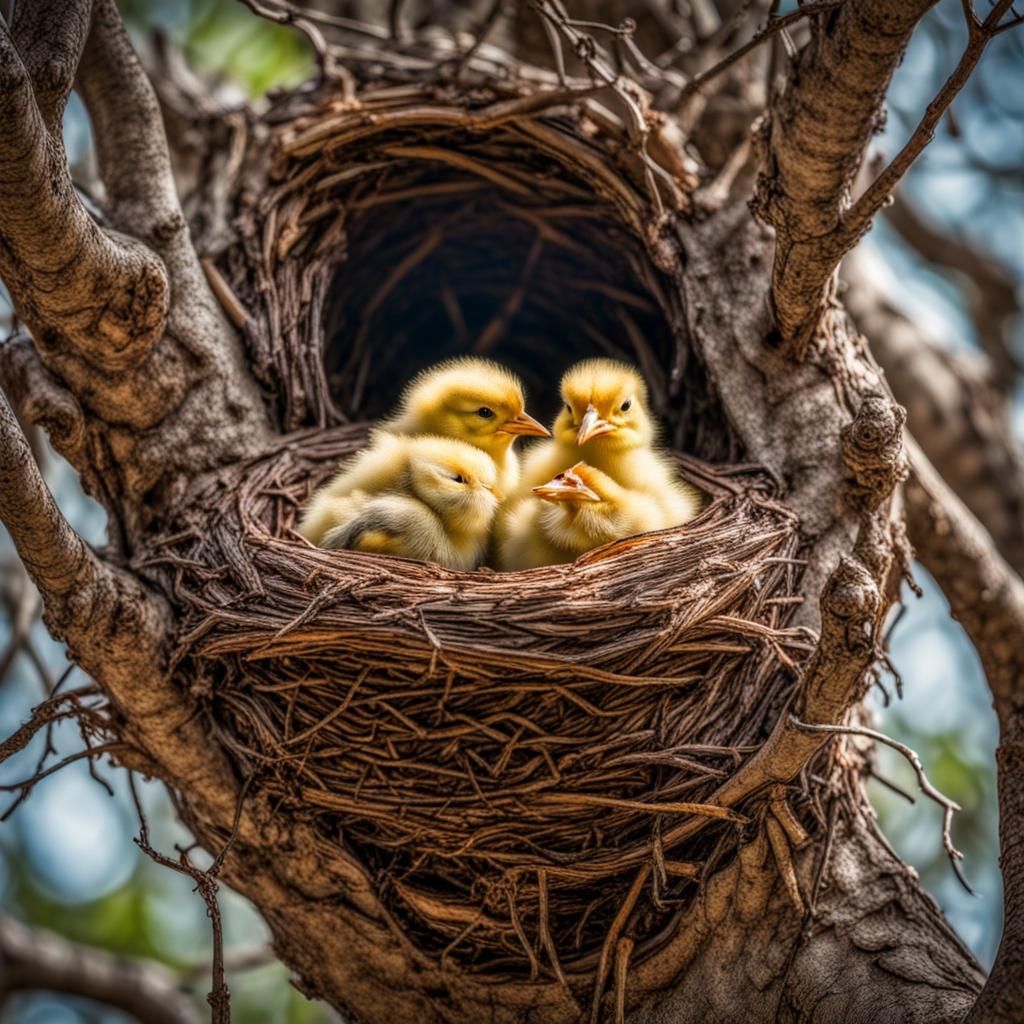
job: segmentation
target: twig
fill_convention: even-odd
[[[907,142],[885,170],[878,176],[844,217],[842,235],[851,247],[861,236],[877,211],[881,208],[911,165],[932,139],[943,115],[969,78],[988,44],[997,33],[1000,20],[1015,0],[998,0],[980,26],[973,18],[968,21],[969,36],[967,45],[957,66],[926,110],[925,114]],[[1003,28],[1014,27],[1018,19]]]
[[[140,834],[134,841],[155,863],[192,878],[195,883],[195,890],[205,902],[213,933],[212,974],[212,988],[207,997],[211,1010],[211,1024],[231,1024],[230,994],[225,978],[222,922],[217,899],[218,886],[214,875],[209,871],[203,871],[192,864],[185,849],[179,849],[179,860],[175,861],[150,846],[147,822],[135,784],[134,775],[129,771],[129,787],[140,825]]]
[[[401,26],[402,16],[405,0],[389,0],[388,15],[387,21],[390,39],[397,42],[401,36]]]
[[[20,791],[19,795],[0,817],[0,822],[6,821],[18,806],[27,798],[38,783],[73,763],[81,760],[130,749],[127,744],[112,741],[95,747],[89,747],[66,757],[56,764],[36,772],[30,777],[20,782],[0,785],[0,792]]]
[[[771,16],[765,26],[761,29],[747,42],[706,70],[698,74],[684,86],[677,101],[682,104],[698,91],[709,81],[716,77],[762,43],[802,19],[832,10],[842,5],[848,0],[816,0],[816,2],[804,4],[801,8],[788,14],[780,16]]]
[[[957,864],[964,856],[953,844],[951,834],[953,813],[962,809],[958,804],[945,796],[930,783],[919,757],[912,748],[876,730],[867,727],[850,725],[816,725],[802,722],[792,714],[788,717],[794,726],[802,730],[817,733],[861,735],[875,740],[896,750],[904,756],[914,769],[919,787],[923,793],[944,809],[942,836],[943,846],[959,881],[970,894],[974,893]]]
[[[272,0],[275,6],[271,7],[257,0],[239,0],[254,13],[263,18],[281,25],[293,26],[302,32],[308,39],[313,49],[319,69],[326,76],[337,70],[330,47],[322,33],[309,17],[308,13],[283,0]]]
[[[474,42],[459,59],[456,68],[456,76],[461,74],[480,48],[484,44],[500,18],[503,12],[505,0],[492,0],[491,7],[481,23],[475,34]]]
[[[966,1021],[979,1024],[1011,1016],[1024,1001],[1024,977],[1019,969],[1024,953],[1024,848],[1020,841],[1024,810],[1024,714],[1024,650],[1019,639],[1024,631],[1024,580],[1005,562],[982,527],[944,482],[921,452],[911,443],[912,476],[906,488],[908,531],[920,557],[948,598],[953,615],[962,623],[981,660],[999,723],[999,745],[996,752],[1000,827],[1000,864],[1004,881],[1004,926],[996,959],[984,989]]]

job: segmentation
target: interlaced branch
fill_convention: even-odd
[[[766,138],[767,145],[753,205],[756,215],[776,229],[776,254],[773,267],[772,300],[778,327],[798,358],[802,358],[816,332],[834,274],[843,256],[855,246],[903,176],[931,139],[940,120],[997,33],[1011,24],[1002,22],[1012,0],[999,0],[981,22],[966,5],[969,39],[961,61],[932,102],[905,146],[855,203],[850,202],[851,189],[869,139],[879,125],[885,90],[918,21],[932,5],[933,0],[871,0],[861,3],[848,3],[812,22],[812,42],[799,53],[788,84],[773,105]]]
[[[217,898],[218,886],[215,869],[203,870],[192,864],[187,850],[177,847],[179,857],[177,861],[159,852],[150,844],[147,820],[138,794],[133,774],[129,774],[129,787],[140,825],[140,835],[134,840],[140,849],[157,864],[191,878],[195,884],[195,890],[204,901],[211,924],[213,940],[212,965],[212,989],[206,998],[212,1010],[211,1024],[231,1024],[230,994],[225,975],[222,919]]]
[[[961,871],[959,862],[964,856],[953,844],[951,830],[954,813],[962,809],[959,805],[936,789],[927,778],[922,762],[916,752],[910,747],[876,730],[866,727],[851,725],[814,725],[802,722],[795,715],[790,715],[790,721],[799,729],[814,733],[823,733],[837,735],[856,735],[868,737],[884,744],[899,752],[913,767],[921,792],[943,808],[943,820],[942,837],[943,847],[960,882],[968,892],[973,892]]]
[[[68,346],[91,364],[109,372],[136,365],[152,350],[162,333],[169,300],[167,274],[158,256],[134,239],[101,230],[77,197],[71,181],[60,136],[59,116],[73,82],[89,25],[90,4],[82,0],[69,4],[40,0],[33,14],[16,19],[12,30],[0,21],[0,77],[4,99],[0,112],[0,271],[18,315],[30,328],[38,344],[50,349]],[[62,28],[51,43],[38,31],[37,17]],[[45,92],[37,99],[35,81],[45,74]],[[25,61],[17,46],[19,41],[27,48]]]

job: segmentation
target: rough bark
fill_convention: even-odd
[[[835,13],[822,15],[814,24],[811,43],[800,52],[787,86],[773,105],[765,133],[766,160],[754,197],[754,212],[777,230],[777,245],[772,284],[773,307],[779,331],[799,357],[806,352],[817,327],[842,257],[856,245],[903,175],[932,138],[939,121],[971,73],[991,39],[1017,21],[1003,22],[1012,0],[997,0],[981,22],[968,2],[963,5],[970,35],[960,61],[899,153],[854,202],[851,193],[869,139],[882,125],[884,92],[918,21],[933,4],[933,0],[903,3],[898,0],[846,4]]]
[[[880,127],[883,95],[914,28],[934,1],[871,0],[867,3],[846,5],[815,23],[811,44],[802,50],[786,87],[774,105],[767,128],[767,162],[754,197],[758,215],[777,230],[772,292],[775,317],[784,339],[795,341],[798,352],[805,350],[825,303],[827,286],[842,254],[855,244],[868,221],[851,228],[846,223],[852,186],[869,139]]]
[[[216,856],[219,875],[255,902],[271,928],[277,953],[300,974],[304,988],[356,1020],[557,1024],[583,1015],[655,1024],[727,1019],[855,1022],[881,1019],[952,1022],[962,1018],[982,985],[982,974],[910,874],[872,829],[860,782],[863,765],[839,732],[859,707],[904,552],[893,492],[902,478],[901,414],[842,309],[824,300],[834,266],[863,230],[889,177],[847,218],[848,193],[890,75],[927,2],[846,4],[813,13],[812,35],[773,108],[756,208],[776,236],[751,218],[738,176],[698,218],[685,206],[685,175],[671,175],[643,147],[665,142],[640,90],[618,79],[606,92],[621,114],[622,165],[599,167],[592,179],[625,210],[620,174],[644,182],[649,220],[622,218],[683,298],[692,343],[738,443],[777,480],[785,503],[799,518],[806,569],[794,620],[814,647],[786,707],[762,708],[765,742],[713,795],[719,805],[741,806],[751,819],[730,863],[708,867],[698,894],[650,953],[631,965],[630,908],[645,895],[650,865],[639,865],[631,897],[590,975],[515,983],[460,971],[416,948],[380,900],[366,869],[338,842],[245,789],[227,754],[204,730],[204,694],[177,686],[169,656],[177,609],[142,578],[162,556],[149,527],[170,515],[179,496],[217,487],[216,468],[289,441],[273,433],[243,348],[207,280],[241,327],[248,318],[218,270],[204,275],[178,202],[156,100],[110,0],[77,4],[49,50],[40,29],[59,4],[42,4],[0,34],[0,71],[13,99],[3,109],[0,144],[0,271],[31,334],[0,349],[0,382],[29,417],[46,425],[121,526],[114,553],[101,558],[60,517],[6,400],[0,400],[0,513],[45,601],[47,621],[110,698],[126,764],[166,781],[187,824]],[[1020,874],[1012,823],[1024,815],[1012,770],[1019,761],[1019,671],[1002,642],[990,677],[1005,720],[1002,784],[1010,928],[976,1019],[997,1021],[1018,996]],[[94,126],[108,201],[102,226],[77,203],[55,132],[75,72]],[[586,134],[618,117],[597,104],[554,128],[516,98],[504,109],[523,119],[523,144],[549,155],[568,145],[588,167],[599,163]],[[793,815],[788,792],[812,772],[825,772],[824,819],[813,829]],[[359,100],[324,50],[320,99],[343,118]],[[492,56],[463,62],[468,84],[431,84],[472,98],[489,83]],[[607,67],[579,28],[545,5],[586,68]],[[263,136],[252,140],[246,189],[269,190]],[[53,184],[38,220],[28,217],[31,197],[43,181]],[[665,841],[691,839],[706,818],[676,824]],[[984,27],[972,20],[972,61],[981,53]],[[429,125],[437,110],[420,106],[408,121]],[[552,88],[554,76],[535,74],[524,89]],[[223,194],[211,218],[224,242]],[[998,650],[979,620],[978,649]],[[950,588],[981,564],[974,552]],[[403,55],[397,77],[423,70]],[[275,3],[273,17],[291,23],[295,12]],[[398,4],[392,8],[392,35],[404,32]],[[75,252],[74,262],[53,262],[56,252]]]

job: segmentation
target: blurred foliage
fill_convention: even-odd
[[[131,31],[143,39],[154,31],[163,31],[182,49],[187,62],[196,71],[238,83],[253,97],[261,96],[270,88],[295,86],[311,76],[314,65],[312,52],[301,32],[260,19],[236,0],[121,0],[119,7]]]
[[[924,577],[925,599],[909,598],[908,613],[893,634],[892,657],[904,678],[905,700],[877,710],[878,726],[917,749],[934,784],[964,807],[954,822],[954,840],[965,854],[964,871],[979,895],[963,892],[941,847],[941,809],[917,794],[914,774],[895,751],[881,748],[877,770],[916,797],[913,805],[875,781],[869,791],[885,833],[949,914],[954,926],[983,962],[990,962],[998,940],[1001,910],[994,771],[995,724],[978,661],[936,587]],[[116,798],[109,800],[80,763],[47,780],[0,832],[0,894],[5,910],[67,936],[120,953],[152,957],[191,978],[198,1007],[203,1007],[211,936],[204,906],[187,879],[152,865],[130,841],[136,825],[123,779],[112,779]],[[909,174],[907,185],[912,201],[947,231],[974,241],[1024,275],[1024,89],[1024,32],[997,39],[930,149]],[[236,0],[121,0],[126,20],[142,49],[159,29],[182,48],[190,65],[255,97],[276,86],[293,86],[310,75],[313,60],[301,32],[260,21]],[[959,56],[965,37],[958,0],[941,0],[916,35],[891,88],[889,124],[876,145],[886,155],[896,151]],[[866,239],[891,269],[908,312],[949,345],[976,343],[959,282],[919,259],[882,223]],[[229,975],[234,1020],[243,1024],[325,1024],[336,1016],[293,990],[284,967],[276,963]],[[11,1000],[0,1020],[4,1024],[64,1024],[124,1021],[122,1016],[80,1001],[35,994]],[[72,471],[55,457],[48,458],[48,477],[68,518],[95,543],[105,530],[101,511],[82,495]],[[27,658],[20,657],[0,696],[0,731],[11,732],[41,695],[37,674]],[[244,899],[221,890],[228,954],[266,943],[266,929]],[[187,840],[161,787],[144,786],[143,797],[155,843],[165,852]],[[66,124],[70,153],[89,145],[81,104],[71,103]],[[0,770],[0,782],[25,777],[41,751],[40,740]],[[55,676],[61,672],[65,653],[39,629],[33,634],[42,659]],[[62,755],[79,748],[74,730],[58,730],[57,747]],[[9,541],[0,529],[0,568],[10,555]],[[1024,357],[1024,322],[1016,334],[1019,352]],[[0,645],[10,624],[0,615]]]

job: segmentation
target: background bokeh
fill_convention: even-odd
[[[210,931],[204,905],[186,878],[153,865],[131,841],[138,829],[123,773],[105,772],[113,797],[92,777],[83,761],[47,779],[0,829],[0,900],[5,913],[108,950],[153,958],[175,970],[201,1006],[209,979]],[[926,801],[911,805],[880,783],[871,782],[871,797],[890,842],[917,871],[983,965],[990,963],[999,940],[1001,903],[994,770],[995,720],[977,658],[938,590],[918,567],[923,599],[907,594],[907,609],[892,634],[891,657],[903,680],[904,698],[885,702],[879,689],[874,696],[879,727],[918,750],[933,782],[964,807],[954,826],[954,839],[966,855],[964,869],[977,895],[963,891],[950,869],[940,843],[941,809]],[[907,178],[902,195],[926,221],[997,259],[1021,286],[1024,270],[1024,31],[998,38],[954,106],[954,114]],[[239,98],[302,81],[313,67],[301,35],[257,19],[235,0],[131,1],[123,9],[141,45],[158,26],[183,46],[191,66],[229,81]],[[940,343],[953,349],[979,345],[964,283],[951,272],[925,262],[883,218],[862,244],[876,283],[899,308]],[[222,890],[233,1017],[239,1024],[321,1022],[336,1019],[322,1006],[308,1002],[288,984],[287,971],[265,952],[266,929],[244,899]],[[942,0],[920,27],[891,87],[888,122],[875,147],[886,156],[896,152],[959,57],[965,37],[959,0]],[[67,666],[64,652],[37,620],[28,643],[0,680],[0,735],[12,733]],[[66,1024],[121,1021],[125,1018],[94,1004],[41,994],[13,997],[4,1009],[0,1024]],[[104,513],[82,494],[72,470],[43,448],[47,476],[68,519],[93,543],[103,543]],[[166,852],[189,841],[160,786],[141,788],[155,846]],[[0,650],[10,636],[21,579],[7,535],[0,529]],[[88,169],[90,133],[81,106],[73,100],[66,115],[66,144],[74,166]],[[0,784],[30,775],[42,750],[42,738],[0,767]],[[894,751],[879,751],[879,773],[915,793],[914,775]],[[82,748],[76,727],[67,724],[53,733],[59,757]],[[1024,438],[1024,403],[1020,380],[1016,384],[1016,429]],[[1024,321],[1018,316],[1013,339],[1017,358],[1024,361]]]

